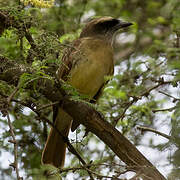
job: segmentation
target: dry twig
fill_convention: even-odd
[[[155,133],[166,138],[170,140],[171,138],[172,140],[171,136],[169,136],[154,129],[146,127],[140,126],[139,126],[136,128],[142,131],[142,132],[147,131]]]
[[[9,165],[12,166],[16,172],[16,174],[17,180],[21,180],[24,178],[20,177],[19,173],[18,164],[18,145],[16,140],[15,135],[12,124],[10,118],[9,113],[7,113],[8,125],[10,129],[10,133],[12,137],[12,138],[13,139],[8,141],[14,144],[14,162]]]
[[[10,133],[12,137],[12,140],[9,140],[9,142],[14,144],[14,162],[9,165],[12,166],[16,172],[17,180],[21,180],[24,178],[20,177],[19,173],[18,164],[18,144],[16,140],[14,131],[10,118],[8,111],[7,110],[7,115],[8,125],[10,129]],[[20,87],[16,87],[15,89],[7,99],[7,106],[8,104],[7,108],[9,107],[10,103],[17,92],[19,88]]]

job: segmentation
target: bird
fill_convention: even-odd
[[[132,23],[126,22],[112,17],[107,16],[103,17],[91,18],[87,23],[80,34],[79,38],[72,42],[72,46],[67,49],[64,54],[61,60],[61,63],[57,71],[57,78],[64,81],[69,84],[74,88],[81,94],[86,96],[88,101],[98,99],[106,82],[105,77],[113,75],[114,71],[113,46],[113,38],[117,31],[125,28],[132,25]],[[50,164],[54,166],[59,168],[63,168],[65,160],[66,148],[67,147],[66,143],[57,131],[57,130],[52,127],[46,142],[44,149],[42,153],[42,164]],[[67,138],[70,130],[74,131],[79,124],[75,123],[70,115],[65,112],[60,105],[59,105],[54,108],[53,116],[54,124],[63,135]]]

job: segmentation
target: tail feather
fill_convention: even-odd
[[[61,169],[64,165],[66,149],[66,145],[67,146],[63,139],[55,129],[51,128],[50,133],[46,142],[45,147],[42,154],[42,164],[50,164],[55,166],[56,167],[61,167]],[[60,108],[58,110],[57,116],[55,120],[55,125],[58,129],[64,136],[68,136],[70,128],[71,128],[72,120],[71,116],[70,116],[64,111]]]

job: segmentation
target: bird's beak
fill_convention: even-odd
[[[128,27],[129,26],[134,25],[132,23],[126,22],[121,22],[120,24],[120,28]]]
[[[119,22],[115,28],[117,29],[115,30],[119,30],[119,29],[128,27],[132,25],[133,25],[133,23],[125,22],[119,20]]]

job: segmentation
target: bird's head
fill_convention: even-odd
[[[90,37],[95,36],[99,37],[106,38],[111,41],[114,34],[117,30],[122,29],[131,25],[132,25],[132,23],[124,22],[118,19],[117,19],[110,17],[101,17],[99,18],[95,18],[89,21],[85,26],[82,31],[80,35],[80,38],[85,37]]]

